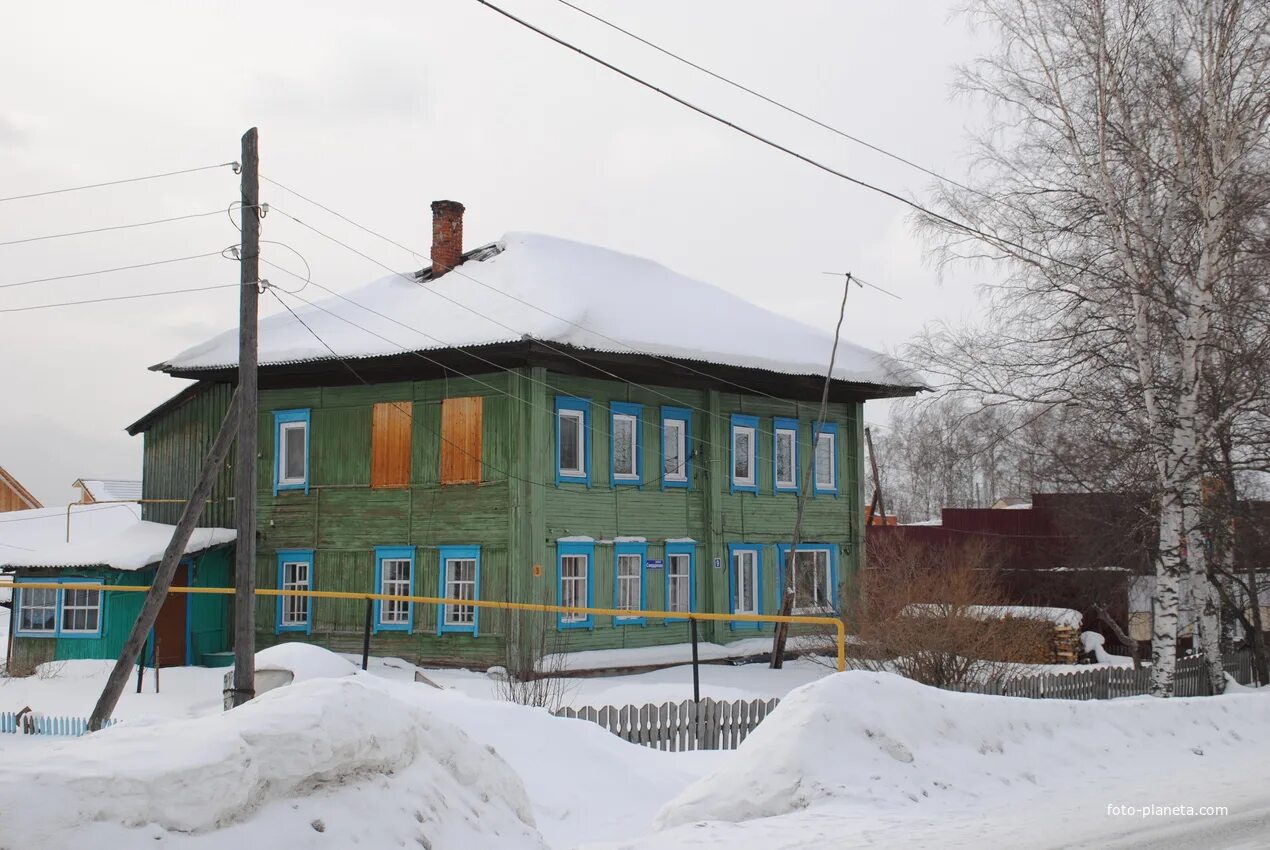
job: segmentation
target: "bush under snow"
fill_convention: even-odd
[[[233,711],[195,719],[119,726],[67,743],[14,755],[0,774],[0,833],[5,847],[229,847],[343,847],[359,841],[367,846],[544,848],[522,781],[500,757],[427,708],[396,697],[391,688],[366,675],[315,679],[273,691]]]

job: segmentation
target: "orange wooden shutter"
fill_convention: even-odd
[[[443,400],[441,423],[441,467],[440,480],[442,484],[479,483],[481,479],[481,464],[483,417],[483,397],[466,397]]]
[[[410,486],[411,458],[412,405],[410,401],[378,403],[374,405],[372,427],[372,455],[371,488],[404,488]]]

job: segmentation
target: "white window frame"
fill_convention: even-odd
[[[101,611],[102,590],[68,588],[58,591],[62,598],[59,613],[59,634],[98,634],[101,630]],[[76,628],[66,626],[67,613],[71,612],[72,618],[77,611],[95,612],[96,616],[95,625],[91,627]],[[92,603],[74,604],[70,602],[71,595],[81,593],[91,595]]]
[[[616,609],[634,611],[642,609],[643,582],[644,584],[643,569],[644,556],[639,553],[627,552],[619,552],[615,556]],[[629,569],[630,564],[634,564],[634,573],[623,572],[624,565]],[[633,617],[618,617],[623,620]]]
[[[785,574],[790,587],[794,589],[793,612],[798,614],[828,611],[833,609],[832,569],[833,557],[828,547],[814,546],[799,546],[797,550],[785,550]],[[797,561],[799,555],[824,555],[823,575],[820,574],[820,564],[813,562],[812,568],[817,571],[816,579],[811,586],[813,593],[813,600],[800,600],[800,586],[798,582],[798,566]]]
[[[774,486],[776,490],[797,490],[799,485],[798,478],[798,430],[784,427],[776,427],[774,431],[774,460],[773,464]],[[781,453],[781,443],[782,437],[787,437],[789,441],[789,453],[790,459],[789,478],[781,479],[779,466]]]
[[[378,592],[383,595],[400,596],[411,596],[413,559],[406,557],[383,557],[380,566],[380,585]],[[380,626],[410,626],[410,603],[402,600],[381,600],[379,622]],[[389,566],[405,564],[405,578],[389,578]]]
[[[279,449],[278,484],[283,485],[302,485],[307,481],[308,463],[308,422],[304,420],[295,420],[279,422]],[[287,450],[288,442],[288,434],[294,431],[299,432],[303,453],[301,467],[301,473],[297,476],[290,476],[287,469],[289,458]]]
[[[735,597],[733,601],[734,613],[741,614],[759,614],[760,589],[759,584],[759,555],[757,550],[750,548],[734,549],[732,554],[735,579]],[[748,585],[751,589],[751,595],[752,607],[747,609],[740,606],[744,598],[743,587],[746,583],[743,578],[748,578]],[[747,557],[749,561],[749,566],[747,570],[742,570],[742,565]]]
[[[281,589],[295,591],[310,591],[312,586],[312,562],[307,559],[297,559],[295,560],[283,560],[281,566]],[[310,596],[282,596],[282,614],[280,624],[284,627],[299,627],[309,625],[310,612]],[[303,567],[303,576],[302,580],[293,568]]]
[[[445,556],[443,565],[444,581],[444,594],[446,598],[473,600],[477,600],[478,569],[479,559],[474,556]],[[443,622],[445,626],[458,627],[475,627],[477,607],[473,605],[460,605],[444,604],[443,609]],[[454,571],[455,565],[461,563],[470,563],[471,567],[470,579],[457,578]],[[462,592],[465,587],[467,592]]]
[[[613,464],[613,476],[616,481],[638,481],[640,477],[639,470],[638,444],[639,430],[639,416],[627,413],[613,413],[612,418]],[[618,461],[618,423],[629,423],[630,428],[628,444],[631,467],[629,472],[619,472],[617,467]]]
[[[559,556],[561,606],[567,607],[589,607],[589,582],[591,563],[591,555],[584,553],[564,553]],[[559,616],[559,624],[576,624],[589,622],[591,614],[584,612],[561,612]],[[579,562],[581,566],[580,575],[566,575],[566,564],[577,565]]]
[[[826,431],[818,434],[814,448],[815,468],[814,485],[816,492],[836,492],[837,479],[836,460],[836,433]],[[820,462],[821,445],[827,446],[829,463],[826,470],[825,465]],[[823,477],[827,471],[828,477],[827,482]]]
[[[60,624],[60,590],[40,588],[23,588],[18,584],[18,609],[14,614],[16,618],[14,626],[14,630],[16,635],[45,636],[57,636]],[[29,628],[23,626],[23,616],[28,610],[51,611],[52,615],[49,621],[49,627]],[[51,604],[29,605],[29,594],[51,594]]]
[[[733,425],[732,430],[732,482],[735,487],[755,488],[757,480],[757,458],[756,443],[757,429],[748,425]],[[737,474],[738,462],[743,455],[737,450],[738,437],[743,434],[748,435],[749,448],[747,454],[749,477],[742,477]]]
[[[668,613],[688,613],[691,609],[692,594],[691,575],[692,555],[686,552],[676,552],[666,554],[667,588],[666,609]],[[676,563],[682,563],[683,569],[682,574],[676,570]]]
[[[685,420],[677,417],[663,417],[662,426],[663,430],[662,435],[663,481],[687,483],[687,437],[687,424]],[[674,435],[674,443],[678,458],[677,470],[673,471],[668,469],[670,457],[666,452],[667,438],[672,432],[672,428]]]
[[[584,411],[571,408],[562,408],[557,411],[557,438],[559,442],[559,464],[558,475],[563,478],[586,478],[586,438],[585,429],[586,417]],[[564,462],[564,430],[561,426],[561,421],[567,418],[577,422],[577,459],[578,465],[574,467],[565,467]]]

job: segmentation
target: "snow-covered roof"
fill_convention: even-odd
[[[342,357],[364,358],[418,351],[508,343],[529,339],[606,352],[643,354],[802,375],[823,375],[828,365],[834,334],[767,310],[715,286],[683,276],[655,262],[592,245],[531,233],[509,233],[489,250],[471,252],[467,261],[439,279],[416,281],[409,274],[384,277],[345,294],[360,307],[336,297],[295,308],[312,333],[288,312],[262,318],[259,327],[259,362],[266,366],[333,359],[315,333]],[[844,340],[839,345],[833,378],[872,385],[918,387],[921,381],[886,356]],[[238,347],[236,328],[188,349],[154,368],[181,372],[235,367]]]
[[[33,550],[21,551],[0,550],[0,568],[106,567],[126,571],[135,571],[160,562],[176,526],[139,520],[134,517],[132,521],[111,533],[91,539],[56,543]],[[235,541],[236,533],[233,529],[213,528],[196,528],[184,549],[185,555]],[[126,505],[109,507],[131,507]]]
[[[75,486],[82,488],[93,501],[101,502],[106,501],[139,501],[142,497],[142,481],[127,479],[103,479],[81,478],[74,482]]]
[[[113,534],[140,520],[140,506],[134,503],[76,505],[0,513],[0,564],[8,557],[23,553],[32,553],[49,547],[67,543],[69,530],[69,541],[73,543],[88,543]]]

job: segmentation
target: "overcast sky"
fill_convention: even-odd
[[[260,128],[261,172],[406,245],[429,248],[431,200],[447,197],[465,203],[468,248],[520,229],[555,234],[639,254],[831,331],[841,289],[824,271],[851,271],[905,296],[902,302],[867,289],[853,291],[843,337],[880,349],[894,349],[928,321],[974,314],[976,277],[966,271],[937,280],[902,205],[823,173],[719,126],[517,26],[471,0],[414,2],[30,3],[9,5],[0,37],[0,197],[237,160],[243,130]],[[974,110],[951,94],[952,68],[982,50],[984,44],[939,0],[767,3],[733,0],[577,0],[578,4],[695,61],[878,145],[954,177],[962,177]],[[141,442],[122,429],[185,384],[146,368],[237,322],[237,292],[225,289],[198,294],[0,314],[0,463],[49,505],[67,502],[76,477],[140,477]],[[0,246],[0,309],[236,282],[237,265],[217,257],[79,279],[2,288],[26,280],[219,251],[238,240],[226,208],[238,198],[238,176],[224,167],[162,180],[0,203],[0,241],[200,213],[213,215],[99,234]],[[908,196],[927,197],[930,178],[700,75],[551,0],[504,0],[507,8],[668,89],[835,167]],[[382,275],[382,269],[274,214],[264,221],[264,258],[299,269],[298,250],[321,284],[343,291]],[[395,268],[416,269],[421,261],[265,183],[261,199],[315,225]],[[870,403],[867,418],[884,421],[886,410]]]

